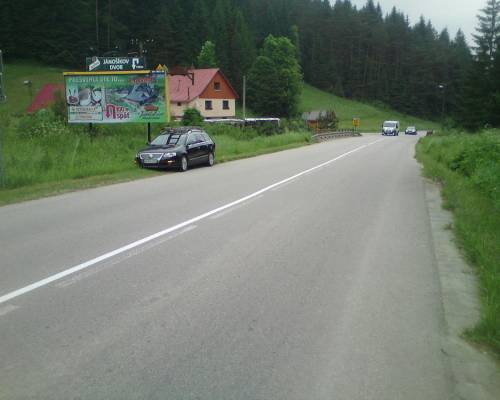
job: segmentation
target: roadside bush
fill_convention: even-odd
[[[230,137],[234,139],[241,140],[249,140],[255,138],[259,136],[259,132],[255,129],[221,124],[205,124],[205,129],[209,135],[214,136],[225,136]]]
[[[493,130],[477,134],[453,134],[448,131],[430,138],[426,138],[419,143],[419,147],[426,154],[432,157],[432,159],[442,164],[449,170],[459,174],[464,177],[470,182],[476,185],[479,190],[498,203],[500,200],[500,160],[500,132]]]
[[[182,125],[187,126],[192,126],[201,125],[203,122],[203,118],[201,114],[197,109],[193,108],[190,108],[186,109],[182,118]]]
[[[67,105],[65,97],[62,91],[58,90],[54,93],[55,102],[49,107],[55,116],[55,117],[63,121],[66,121],[67,117]]]
[[[500,259],[500,132],[492,130],[478,134],[449,134],[422,138],[417,145],[417,159],[423,163],[425,174],[443,183],[443,195],[447,205],[454,213],[454,231],[460,245],[465,251],[468,258],[476,268],[481,283],[482,313],[482,320],[475,329],[468,333],[473,340],[489,344],[500,355],[500,267],[498,263]]]
[[[293,132],[305,131],[309,130],[305,122],[301,119],[282,119],[281,121],[281,125],[284,131],[287,132]]]
[[[68,134],[72,134],[67,124],[55,116],[52,111],[43,109],[32,115],[25,115],[20,119],[17,130],[20,137],[23,138],[40,138],[50,136],[54,136]]]

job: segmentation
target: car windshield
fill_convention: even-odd
[[[409,129],[407,130],[415,130],[415,127],[411,126],[407,128]]]
[[[383,126],[387,128],[392,128],[396,127],[396,123],[394,122],[384,122],[384,125]]]
[[[184,139],[184,136],[179,134],[173,133],[169,134],[164,134],[160,135],[154,139],[151,143],[151,145],[156,146],[160,146],[173,145],[182,144]]]

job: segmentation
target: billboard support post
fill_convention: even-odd
[[[151,123],[148,122],[147,127],[148,140],[148,144],[150,144],[151,140]]]

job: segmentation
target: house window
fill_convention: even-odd
[[[181,102],[178,102],[177,105],[178,106],[180,107],[182,105]]]
[[[223,100],[222,105],[223,105],[223,109],[225,110],[229,110],[230,109],[229,105],[229,101],[227,100]]]
[[[220,82],[214,82],[214,87],[215,91],[219,91],[221,90],[221,86]]]
[[[211,110],[213,109],[212,105],[212,101],[210,100],[206,100],[205,103],[205,110]]]

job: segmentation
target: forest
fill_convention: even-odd
[[[52,65],[83,69],[86,56],[144,54],[151,68],[160,63],[169,66],[195,66],[202,46],[208,40],[214,43],[218,65],[241,94],[243,76],[249,72],[267,36],[286,37],[295,45],[304,81],[321,89],[346,97],[390,106],[402,112],[433,119],[446,119],[471,129],[500,125],[500,58],[498,51],[500,32],[500,1],[485,0],[485,7],[478,21],[478,33],[473,46],[468,44],[462,32],[451,33],[446,30],[439,32],[424,17],[412,25],[402,9],[384,10],[372,0],[368,0],[365,6],[358,8],[348,0],[145,0],[139,2],[130,0],[19,0],[4,3],[0,19],[0,47],[4,52],[6,60],[29,59]]]

